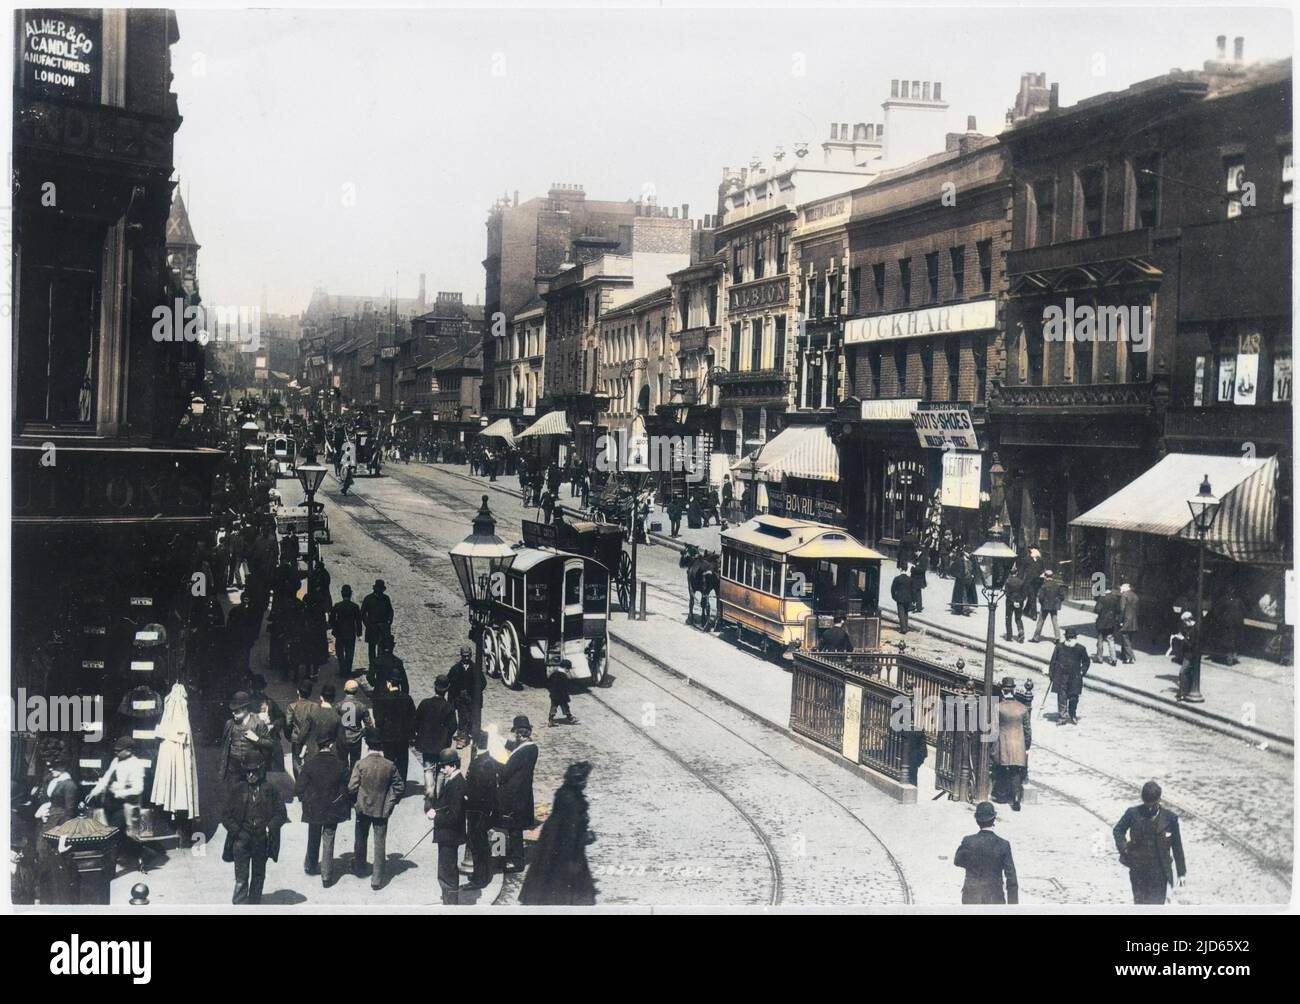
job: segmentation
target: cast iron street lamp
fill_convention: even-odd
[[[1191,660],[1190,674],[1185,691],[1179,694],[1181,700],[1192,703],[1202,703],[1204,699],[1200,692],[1201,654],[1204,634],[1203,627],[1204,600],[1203,593],[1206,539],[1217,515],[1222,501],[1213,494],[1207,473],[1203,480],[1196,495],[1187,500],[1198,542],[1198,565],[1195,622],[1197,640]]]
[[[303,464],[296,468],[297,476],[306,496],[307,504],[307,536],[308,540],[307,561],[309,573],[314,570],[317,557],[316,541],[314,536],[313,521],[316,494],[326,474],[326,467],[318,464]]]
[[[651,470],[642,459],[639,450],[622,467],[623,472],[632,476],[632,486],[633,492],[631,517],[630,521],[632,543],[630,597],[628,615],[630,619],[636,619],[637,611],[637,597],[638,579],[637,575],[638,535],[637,525],[641,506],[640,493]]]
[[[495,520],[489,509],[487,495],[483,495],[481,507],[473,521],[471,533],[448,553],[470,611],[470,637],[476,644],[476,670],[481,677],[483,670],[483,633],[489,623],[495,577],[509,570],[516,556],[516,552],[495,535]],[[477,731],[481,710],[481,694],[471,711],[472,728]]]
[[[981,573],[981,589],[988,608],[988,617],[986,638],[983,693],[986,709],[991,711],[993,704],[994,672],[994,656],[997,603],[1003,594],[1006,581],[1017,556],[1015,551],[1003,538],[1003,529],[998,523],[991,530],[991,538],[973,553]],[[986,801],[990,794],[990,764],[991,742],[979,742],[978,773],[976,780],[976,801]]]

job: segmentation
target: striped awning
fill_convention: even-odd
[[[502,439],[509,445],[513,446],[515,441],[512,424],[509,419],[503,418],[495,421],[482,429],[479,434],[480,437],[493,437]]]
[[[567,423],[565,411],[559,410],[549,412],[526,429],[517,435],[516,439],[522,439],[533,436],[552,435],[571,435],[571,430]]]
[[[758,480],[777,483],[788,477],[834,482],[838,480],[838,452],[825,426],[792,426],[785,429],[761,448],[756,457],[741,461],[732,468],[733,475],[742,480]]]
[[[1208,477],[1214,493],[1222,502],[1205,542],[1211,550],[1241,562],[1271,562],[1283,559],[1276,537],[1276,483],[1278,468],[1276,457],[1258,458],[1171,453],[1138,478],[1100,504],[1072,520],[1072,525],[1093,527],[1196,540],[1188,499],[1196,495],[1203,478]]]

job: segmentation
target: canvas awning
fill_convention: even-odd
[[[823,426],[792,426],[783,430],[762,448],[755,458],[743,460],[732,468],[733,475],[743,480],[753,479],[777,483],[788,477],[834,482],[838,480],[838,452],[830,437],[828,429]]]
[[[1278,469],[1276,457],[1258,458],[1172,453],[1108,499],[1072,520],[1072,525],[1085,526],[1196,540],[1188,499],[1196,495],[1203,478],[1208,476],[1213,492],[1222,503],[1205,542],[1211,550],[1237,561],[1275,561],[1283,559],[1276,537],[1276,481]]]
[[[493,437],[502,439],[509,445],[513,446],[515,439],[512,425],[509,419],[503,418],[495,421],[483,428],[479,434],[480,437]]]
[[[566,413],[562,410],[549,412],[526,429],[517,435],[516,439],[522,439],[533,436],[552,435],[571,435],[571,430],[567,424]]]

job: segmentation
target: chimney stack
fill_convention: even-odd
[[[1059,109],[1059,83],[1053,82],[1050,86],[1049,111],[1055,111]]]
[[[973,133],[977,131],[976,120],[976,116],[972,115],[967,115],[967,133]]]
[[[1234,38],[1234,63],[1242,63],[1244,58],[1244,36],[1238,36]]]
[[[1226,59],[1226,35],[1220,35],[1216,37],[1217,57],[1220,61]]]

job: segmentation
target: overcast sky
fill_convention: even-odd
[[[973,113],[982,132],[998,132],[1025,70],[1043,71],[1060,84],[1062,105],[1181,67],[1194,69],[1213,55],[1215,35],[1245,36],[1247,59],[1289,57],[1293,33],[1290,12],[1246,8],[766,9],[728,10],[178,10],[181,40],[173,49],[175,85],[184,122],[177,136],[176,165],[198,239],[202,293],[209,304],[266,304],[272,312],[299,312],[317,284],[334,293],[415,295],[418,273],[427,273],[428,291],[461,290],[469,302],[482,302],[486,212],[495,197],[518,189],[521,199],[544,194],[552,182],[582,183],[590,199],[635,199],[651,185],[663,205],[690,204],[692,217],[714,211],[720,171],[799,140],[821,143],[833,122],[879,121],[891,78],[941,80],[955,130]]]

